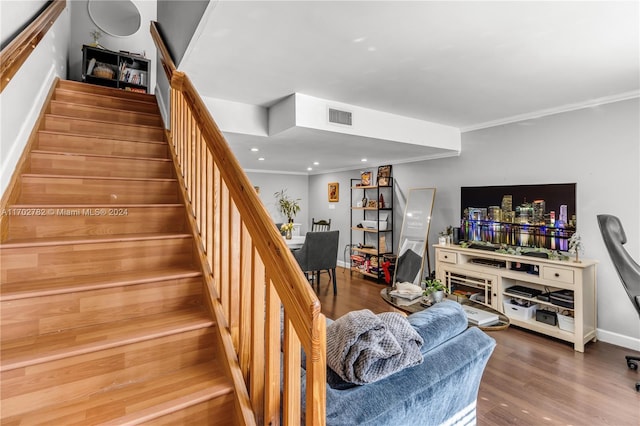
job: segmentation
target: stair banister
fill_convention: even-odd
[[[254,189],[187,75],[176,70],[156,23],[151,22],[151,35],[158,49],[160,61],[171,86],[170,129],[168,133],[172,154],[185,199],[191,211],[190,221],[194,232],[210,297],[211,308],[218,322],[227,362],[226,366],[236,388],[236,402],[243,424],[300,424],[300,348],[306,352],[306,373],[305,416],[307,425],[325,425],[326,371],[326,324],[318,300]],[[281,353],[284,371],[280,371]]]
[[[36,17],[36,19],[23,30],[0,52],[0,93],[2,92],[32,52],[44,37],[66,6],[66,0],[55,0]]]

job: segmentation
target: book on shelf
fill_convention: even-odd
[[[128,68],[126,63],[122,63],[120,66],[120,81],[140,85],[145,85],[147,79],[145,71],[133,69]]]
[[[87,68],[86,75],[92,75],[94,68],[96,64],[96,60],[97,59],[93,58],[89,61]]]

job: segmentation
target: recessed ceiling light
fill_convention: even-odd
[[[308,167],[307,170],[308,171],[312,171],[313,170],[312,167]]]
[[[314,163],[313,161],[313,165],[317,165],[315,166],[319,165],[319,162],[315,161]]]
[[[367,162],[367,159],[366,158],[362,158],[361,161],[362,162]]]
[[[259,161],[263,161],[266,159],[263,157],[258,158]]]
[[[258,152],[259,150],[260,149],[253,147],[255,148],[251,148],[251,151],[254,152]]]
[[[378,49],[374,46],[371,46],[366,49],[370,52],[373,52],[377,50]]]
[[[355,43],[359,43],[367,39],[365,38],[367,37],[360,37],[353,39],[354,44]]]

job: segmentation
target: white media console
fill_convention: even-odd
[[[596,296],[596,260],[581,260],[581,262],[552,260],[537,257],[503,254],[485,250],[466,248],[456,245],[435,245],[436,276],[451,289],[474,294],[477,301],[503,313],[509,317],[511,324],[573,343],[575,351],[584,352],[585,343],[596,340],[597,315]],[[513,299],[537,304],[537,308],[564,314],[564,318],[574,317],[573,324],[568,328],[537,321],[535,314],[530,318],[531,312],[515,311],[504,307]],[[508,288],[521,286],[545,293],[564,290],[570,290],[574,292],[573,308],[559,305],[550,301],[540,300],[535,296],[530,297],[509,293]]]

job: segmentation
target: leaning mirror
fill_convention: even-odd
[[[135,33],[139,30],[141,23],[141,16],[139,11],[135,4],[129,0],[88,0],[88,12],[90,17],[97,27],[103,32],[112,36],[121,37],[129,36]]]
[[[394,275],[394,284],[400,282],[408,282],[419,286],[423,275],[425,255],[427,259],[427,268],[431,268],[427,248],[430,223],[436,188],[413,188],[409,190],[399,242],[398,255]]]

